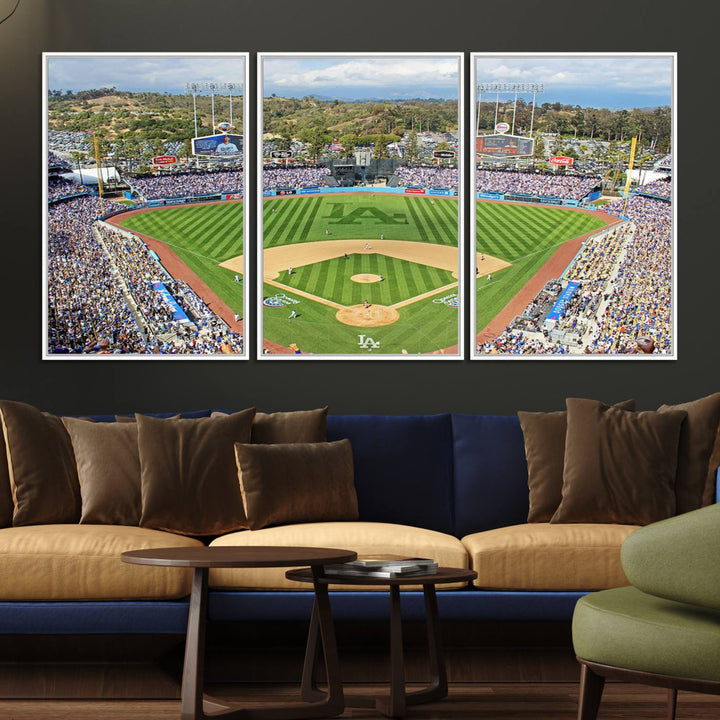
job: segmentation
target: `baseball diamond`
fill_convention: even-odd
[[[329,354],[375,353],[380,354],[416,354],[438,352],[459,343],[458,306],[433,303],[431,298],[440,293],[457,292],[459,265],[457,199],[384,194],[380,191],[372,193],[327,194],[323,196],[267,198],[264,203],[263,272],[266,298],[280,291],[287,297],[300,301],[289,311],[267,304],[263,308],[263,337],[283,347],[297,346],[302,353]],[[225,263],[230,268],[239,267],[240,258]]]

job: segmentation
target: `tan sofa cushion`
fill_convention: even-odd
[[[361,557],[382,554],[432,558],[442,566],[446,566],[466,569],[468,565],[467,553],[458,538],[435,531],[396,524],[365,522],[324,522],[299,524],[233,533],[214,540],[210,547],[225,546],[249,546],[276,545],[335,548],[353,550]],[[309,590],[311,585],[290,581],[285,578],[286,568],[257,569],[213,569],[210,573],[210,588]],[[330,589],[357,590],[357,586],[330,585]],[[437,586],[439,590],[462,587],[463,584]],[[362,590],[384,590],[384,586],[363,586]]]
[[[638,526],[605,524],[565,524],[531,523],[497,529],[468,535],[461,540],[470,555],[471,569],[477,571],[479,577],[473,582],[478,588],[539,591],[554,591],[572,590],[587,591],[611,588],[629,584],[621,566],[620,549],[623,541]]]
[[[167,599],[184,597],[190,592],[192,571],[178,568],[148,567],[128,564],[121,561],[120,556],[123,551],[177,546],[188,547],[203,546],[198,540],[154,530],[125,526],[56,524],[0,529],[0,536],[0,601],[122,600]]]

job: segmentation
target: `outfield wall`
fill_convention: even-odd
[[[476,194],[478,200],[491,200],[528,203],[572,207],[579,207],[583,201],[571,199],[563,199],[552,196],[542,196],[518,193],[500,193],[479,191]]]
[[[414,195],[457,197],[459,192],[453,189],[438,187],[427,188],[419,187],[389,187],[359,186],[357,187],[333,187],[281,188],[263,191],[263,197],[278,197],[310,195],[349,193],[356,194],[360,193],[379,194]]]

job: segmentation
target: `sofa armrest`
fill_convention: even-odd
[[[720,503],[651,524],[634,532],[624,541],[621,552],[622,566],[631,584],[642,591],[655,596],[720,610]]]

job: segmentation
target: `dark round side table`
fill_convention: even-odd
[[[219,717],[236,720],[285,720],[334,717],[342,713],[345,707],[332,617],[326,582],[322,582],[322,565],[347,562],[357,558],[356,552],[339,549],[303,547],[223,547],[165,548],[124,552],[121,557],[124,562],[145,565],[168,566],[194,569],[188,621],[181,695],[181,720],[208,720]],[[307,582],[313,582],[315,594],[312,625],[315,645],[320,634],[328,682],[328,692],[316,701],[256,709],[244,709],[235,704],[219,703],[203,698],[206,624],[209,568],[297,567],[309,565]]]
[[[390,586],[390,665],[391,671],[389,696],[377,698],[345,694],[345,704],[349,707],[373,707],[388,717],[404,717],[407,706],[438,700],[446,697],[448,692],[445,662],[440,636],[439,618],[435,585],[471,581],[477,577],[477,572],[457,568],[439,567],[436,574],[388,578],[336,575],[319,578],[315,569],[299,569],[286,572],[286,577],[291,580],[303,582],[313,582],[315,586],[341,585],[360,586]],[[417,586],[423,587],[431,682],[426,688],[412,692],[405,691],[400,587]],[[318,689],[315,679],[315,671],[320,649],[318,641],[321,634],[321,613],[317,601],[313,609],[302,681],[302,695],[305,700],[315,702],[328,695]]]

